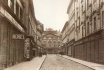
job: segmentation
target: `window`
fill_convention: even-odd
[[[55,44],[54,42],[54,46],[55,48]]]
[[[45,39],[46,39],[46,37],[42,38]]]
[[[16,1],[16,14],[19,19],[20,17],[20,12],[19,5]]]
[[[82,15],[83,13],[83,4],[82,6]]]
[[[97,2],[95,1],[97,0],[93,0],[93,3]]]
[[[94,30],[96,30],[96,17],[94,17]]]
[[[50,38],[53,39],[53,37]]]
[[[78,17],[78,11],[77,13],[77,19]]]
[[[80,17],[79,19],[79,32],[80,30]]]
[[[44,46],[46,46],[46,41],[43,42]]]
[[[81,2],[82,4],[83,0],[81,0]]]
[[[8,4],[8,0],[4,0],[4,1],[6,4],[7,6]]]
[[[54,41],[53,43],[55,48],[55,46],[56,42]]]
[[[60,42],[58,42],[58,48],[60,46]]]
[[[88,34],[90,29],[89,28],[89,21],[87,24],[87,32]]]
[[[8,5],[14,12],[14,0],[8,0]]]
[[[83,32],[84,34],[83,30],[84,28],[82,26],[82,37],[84,36]]]
[[[20,7],[20,20],[23,21],[23,11]]]
[[[87,10],[89,7],[89,0],[87,0]]]
[[[84,29],[85,33],[84,36],[86,36],[86,21],[84,21]]]
[[[47,42],[49,43],[49,47],[51,47],[52,42],[51,41]]]
[[[102,13],[102,25],[104,28],[104,10]]]

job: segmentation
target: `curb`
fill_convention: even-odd
[[[40,70],[42,66],[46,59],[47,55],[46,56],[43,61],[39,69]]]
[[[66,59],[73,61],[77,63],[85,66],[91,69],[96,70],[96,69],[90,67],[81,63],[75,61],[67,58],[65,57],[62,56],[64,55],[60,56],[62,55],[57,55],[59,56]]]

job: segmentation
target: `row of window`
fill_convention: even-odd
[[[45,37],[42,39],[61,39],[58,37],[59,38],[55,37]]]
[[[93,0],[93,4],[94,3],[98,0]],[[81,0],[81,3],[85,1],[83,0]],[[89,0],[87,0],[87,5],[89,2]],[[77,0],[77,1],[78,1],[79,0]]]
[[[82,28],[82,36],[84,36],[84,30],[85,32],[85,36],[86,34],[86,28],[87,30],[87,34],[91,33],[90,32],[90,29],[92,25],[88,22],[89,23],[85,24],[84,25]],[[97,22],[96,24],[97,20],[95,16],[94,18],[94,22],[93,26],[94,26],[93,30],[96,30],[97,26]]]
[[[47,47],[47,46],[50,47],[59,47],[60,45],[60,43],[54,43],[48,42],[50,43],[44,43],[43,45]]]
[[[16,1],[14,0],[6,0],[6,1],[8,5],[11,9],[16,15],[18,18],[18,19],[22,20],[23,16],[23,11],[19,4],[18,4],[17,0]]]
[[[89,9],[90,4],[90,0],[87,0],[87,9]],[[81,11],[83,15],[84,10],[84,6],[82,4]],[[77,10],[76,16],[78,19],[79,12]],[[98,0],[93,0],[93,4],[94,3]],[[83,2],[83,1],[84,0],[80,1]],[[78,7],[75,8],[78,9]],[[84,3],[84,5],[85,5],[85,4]]]

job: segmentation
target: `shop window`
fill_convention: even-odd
[[[27,47],[27,50],[30,50],[30,47]]]

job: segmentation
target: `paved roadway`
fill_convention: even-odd
[[[85,66],[75,62],[67,59],[60,56],[51,54],[52,55],[47,55],[46,59],[45,60],[40,69],[41,70],[94,70],[92,69],[91,69]]]

